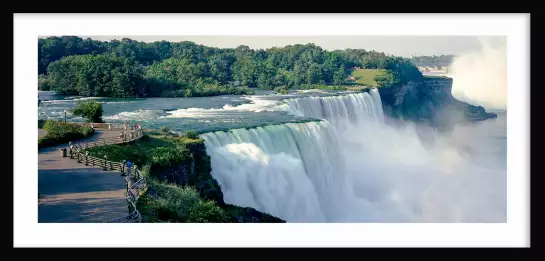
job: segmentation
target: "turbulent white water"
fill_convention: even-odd
[[[160,117],[163,112],[162,110],[138,110],[134,111],[129,111],[121,112],[117,114],[109,116],[104,116],[103,119],[106,120],[111,121],[144,120],[156,118]]]
[[[505,122],[497,121],[459,128],[448,136],[434,135],[433,142],[423,145],[412,125],[400,128],[385,125],[380,96],[376,89],[369,92],[329,97],[308,97],[285,100],[285,108],[295,114],[323,119],[323,122],[294,123],[203,134],[212,165],[212,173],[222,188],[225,201],[232,204],[252,207],[279,217],[289,222],[506,222],[506,159],[504,132],[497,137],[490,137],[490,130]]]
[[[253,97],[245,97],[252,103],[246,103],[235,106],[228,104],[225,105],[221,108],[215,109],[217,108],[204,109],[206,108],[194,108],[180,109],[173,111],[168,112],[170,115],[160,117],[163,118],[201,118],[216,117],[220,117],[226,112],[253,112],[270,111],[274,110],[279,101],[273,100],[266,100],[255,96]]]
[[[382,108],[382,104],[380,96],[377,90],[373,89],[368,93],[360,93],[348,94],[340,96],[318,97],[308,97],[284,100],[288,110],[298,116],[312,117],[318,119],[324,119],[337,124],[345,123],[356,124],[368,121],[376,121],[383,123],[384,116]]]

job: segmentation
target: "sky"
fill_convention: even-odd
[[[342,49],[350,48],[357,49],[373,50],[393,55],[407,57],[411,55],[453,55],[480,50],[482,41],[487,42],[494,46],[505,45],[505,36],[191,36],[187,35],[181,36],[126,36],[79,36],[79,37],[105,41],[116,39],[129,38],[135,40],[149,42],[165,40],[173,42],[184,41],[192,41],[198,44],[215,47],[224,48],[234,48],[240,45],[246,45],[253,49],[264,49],[274,47],[279,47],[292,44],[300,44],[313,43],[327,50]]]

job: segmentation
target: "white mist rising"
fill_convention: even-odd
[[[506,163],[505,122],[502,117],[474,125],[461,126],[446,136],[430,133],[432,141],[424,145],[412,125],[393,127],[383,123],[384,117],[378,91],[367,93],[330,97],[309,97],[286,100],[286,108],[296,114],[321,118],[327,121],[316,123],[289,124],[202,134],[211,157],[212,173],[222,188],[226,202],[242,206],[249,206],[281,218],[289,222],[506,222]]]
[[[499,46],[494,46],[487,42],[481,41],[481,50],[472,52],[463,53],[455,58],[449,68],[449,76],[453,78],[453,82],[452,95],[458,99],[474,105],[480,105],[488,109],[507,109],[507,82],[506,47],[505,43]]]

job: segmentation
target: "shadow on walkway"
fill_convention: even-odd
[[[86,222],[105,222],[128,215],[128,204],[124,194],[126,190],[125,178],[117,171],[104,171],[100,166],[87,166],[67,157],[61,157],[59,148],[66,148],[69,144],[61,144],[53,147],[44,148],[38,151],[38,191],[40,195],[38,206],[38,222],[69,222],[73,223]],[[109,137],[119,137],[120,131],[97,130],[94,135],[83,140],[89,141]]]
[[[120,201],[118,197],[108,197],[112,194],[120,194],[115,191],[104,193],[87,193],[83,194],[79,193],[58,195],[56,196],[46,196],[40,199],[40,203],[38,206],[38,222],[43,223],[83,223],[106,222],[129,214],[126,201]],[[124,193],[121,189],[120,193]]]
[[[87,167],[89,168],[67,169],[55,169],[39,170],[38,181],[38,190],[41,196],[69,193],[75,193],[94,192],[118,190],[127,188],[124,178],[120,172],[112,171],[104,171],[97,167]]]

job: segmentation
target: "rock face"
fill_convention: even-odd
[[[440,129],[445,130],[451,129],[456,123],[480,121],[497,117],[496,114],[486,112],[484,108],[480,106],[475,106],[458,100],[453,97],[451,93],[452,87],[452,78],[442,77],[435,77],[431,78],[426,78],[422,81],[418,82],[410,82],[404,85],[396,86],[389,88],[378,88],[382,100],[385,114],[397,119],[410,121],[427,125]]]
[[[232,222],[237,223],[287,223],[283,220],[268,214],[260,212],[250,207],[242,207],[226,204],[225,208],[232,218]]]

